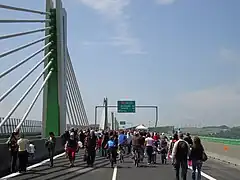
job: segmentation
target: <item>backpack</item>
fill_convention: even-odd
[[[167,142],[166,139],[162,139],[161,142],[161,147],[166,147],[167,146]]]
[[[178,159],[182,159],[187,158],[188,154],[188,145],[186,141],[179,141],[177,147],[176,158]]]

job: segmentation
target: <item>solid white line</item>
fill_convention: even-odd
[[[218,179],[214,178],[207,174],[201,171],[201,175],[209,180],[216,180]],[[188,168],[192,170],[192,166],[188,166]],[[171,158],[172,158],[171,154],[170,157]]]
[[[207,179],[210,180],[216,180],[218,179],[214,178],[207,174],[201,171],[201,175]],[[188,168],[192,170],[192,166],[188,166],[190,167]]]
[[[34,165],[27,167],[27,170],[31,170],[32,169],[40,166],[50,161],[50,159],[45,159],[47,160],[43,160],[42,162],[34,164]],[[15,173],[13,173],[4,177],[1,178],[1,180],[5,180],[6,179],[15,177],[21,174],[22,173],[17,172]],[[55,159],[56,159],[60,157],[65,155],[65,153],[64,153],[57,155],[52,158]]]
[[[113,172],[112,180],[116,180],[117,176],[117,166],[115,166]]]

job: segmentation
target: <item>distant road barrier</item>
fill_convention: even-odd
[[[226,145],[240,145],[240,140],[238,139],[234,139],[220,138],[210,137],[200,136],[200,137],[203,141],[214,142],[218,143],[222,143]]]
[[[201,139],[205,150],[207,153],[209,157],[229,163],[240,166],[240,155],[239,157],[240,151],[240,140],[236,139],[218,138],[212,137],[208,137],[200,136]]]

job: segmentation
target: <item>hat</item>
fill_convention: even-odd
[[[75,135],[73,131],[72,133],[71,131],[70,136],[74,136]]]

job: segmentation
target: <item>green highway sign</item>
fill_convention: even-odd
[[[135,101],[118,101],[117,104],[118,113],[135,113],[135,109],[136,109],[135,105]]]
[[[120,121],[119,124],[122,125],[126,125],[126,121]]]

